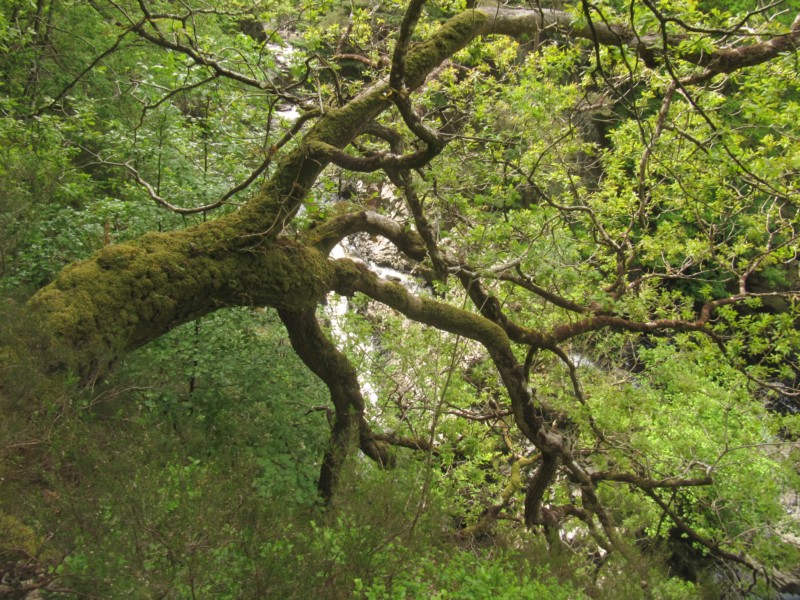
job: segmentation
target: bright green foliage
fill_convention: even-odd
[[[572,586],[547,577],[545,569],[539,570],[532,579],[529,575],[516,573],[508,566],[518,561],[518,557],[500,554],[496,557],[463,553],[442,564],[433,561],[425,563],[422,572],[413,574],[408,579],[396,581],[388,588],[382,583],[366,587],[359,580],[356,585],[357,597],[373,600],[395,600],[432,598],[438,600],[452,599],[499,598],[510,600],[523,597],[534,597],[549,600],[579,600],[587,597]]]
[[[646,487],[607,478],[595,488],[630,556],[605,555],[603,532],[576,479],[564,469],[550,483],[542,504],[574,510],[556,525],[522,528],[525,493],[542,457],[516,426],[507,389],[486,350],[478,342],[414,322],[360,294],[350,298],[346,315],[332,315],[341,298],[331,294],[317,313],[323,328],[358,372],[367,420],[374,432],[395,436],[394,469],[381,469],[355,452],[345,463],[332,504],[324,508],[316,486],[334,418],[329,391],[295,355],[273,309],[227,308],[182,325],[131,354],[82,392],[74,380],[62,395],[26,344],[33,327],[15,300],[0,310],[0,449],[0,571],[13,572],[23,560],[74,593],[113,598],[662,598],[723,597],[751,575],[735,570],[729,581],[713,573],[709,544],[784,571],[800,564],[798,523],[786,513],[787,499],[799,489],[796,452],[800,418],[768,410],[783,401],[795,408],[800,336],[797,197],[800,186],[800,79],[794,54],[696,84],[686,83],[701,68],[684,57],[762,41],[767,32],[785,33],[792,18],[771,9],[752,14],[745,25],[762,33],[717,34],[739,24],[756,3],[679,1],[551,3],[573,15],[577,27],[621,22],[639,33],[686,34],[652,65],[629,46],[601,46],[560,33],[476,38],[412,95],[416,115],[446,132],[448,145],[430,164],[410,175],[442,253],[451,261],[448,279],[410,288],[414,294],[476,313],[458,275],[464,265],[514,324],[538,333],[558,333],[594,317],[615,317],[615,324],[578,331],[531,352],[520,342],[512,350],[537,405],[567,416],[562,427],[589,473],[625,473],[650,481],[713,476],[713,485]],[[219,208],[182,216],[157,205],[152,194],[183,210],[212,204],[259,168],[252,190],[277,171],[311,125],[291,131],[290,105],[316,119],[351,99],[385,75],[407,2],[238,1],[148,4],[166,40],[200,48],[196,57],[149,42],[129,28],[141,18],[140,3],[5,2],[0,15],[0,291],[19,299],[52,281],[64,267],[102,248],[97,267],[112,271],[148,254],[143,246],[123,245],[149,232],[179,231],[235,212],[258,192],[239,191]],[[392,187],[381,172],[362,174],[331,167],[320,176],[296,219],[286,215],[282,235],[297,244],[343,207],[338,197],[397,220],[408,232],[421,226],[373,190]],[[445,0],[427,3],[415,36],[422,41],[467,3]],[[353,156],[388,150],[384,139],[366,134],[346,150]],[[180,248],[163,274],[204,250]],[[396,110],[384,111],[378,121],[405,133]],[[232,78],[201,64],[206,58],[240,75]],[[705,331],[695,326],[704,305],[711,307]],[[257,238],[245,251],[257,255],[269,242]],[[424,259],[418,271],[429,277],[434,260]],[[198,10],[188,20],[175,17],[189,5]],[[406,152],[420,146],[405,132]],[[76,280],[94,272],[76,267]]]

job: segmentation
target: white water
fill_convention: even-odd
[[[275,43],[270,43],[266,46],[273,54],[276,62],[282,71],[288,71],[298,53],[296,49],[290,45],[283,45]],[[288,121],[293,122],[300,116],[300,112],[295,105],[286,104],[288,105],[280,105],[275,112],[279,117]]]
[[[346,330],[346,316],[350,307],[348,298],[332,293],[328,295],[325,311],[331,323],[331,331],[333,340],[339,350],[344,351],[348,346],[357,354],[363,356],[362,360],[368,365],[377,352],[376,344],[370,339],[361,339]],[[373,272],[383,280],[397,281],[410,289],[416,288],[416,283],[408,274],[389,268],[379,266],[370,261],[365,261],[348,253],[348,245],[346,241],[336,245],[329,256],[334,259],[346,258],[362,262]],[[372,407],[376,407],[378,403],[378,392],[372,381],[373,375],[372,371],[368,366],[359,370],[359,378],[362,394]]]
[[[359,369],[359,381],[364,398],[375,408],[378,403],[378,393],[376,387],[373,383],[373,373],[369,366],[371,359],[379,353],[375,343],[372,339],[362,339],[354,334],[347,332],[346,323],[346,316],[350,307],[348,298],[332,293],[328,295],[325,311],[331,323],[331,331],[333,340],[339,350],[343,351],[349,346],[356,354],[361,356],[367,368]],[[366,261],[358,256],[345,239],[331,250],[330,257],[334,259],[347,258],[351,260],[362,262],[371,271],[383,280],[398,282],[415,294],[422,290],[419,284],[408,274],[391,268],[380,266],[371,261]]]
[[[278,116],[282,118],[292,122],[296,120],[300,115],[299,110],[294,105],[289,105],[288,107],[280,109],[275,112]]]

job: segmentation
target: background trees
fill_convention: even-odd
[[[8,582],[80,592],[106,585],[110,595],[308,595],[428,596],[442,588],[470,597],[492,594],[684,597],[703,590],[795,585],[786,570],[796,563],[790,495],[797,484],[793,448],[797,340],[797,75],[794,50],[800,23],[778,5],[729,13],[723,7],[643,3],[479,8],[416,1],[407,5],[64,3],[12,4],[3,11],[3,196],[3,287],[18,300],[7,303],[3,387],[5,426],[2,525],[11,541],[3,550]],[[387,279],[353,255],[408,273],[406,285]],[[303,582],[285,577],[293,557],[303,557]],[[695,567],[728,564],[709,583]],[[468,552],[478,546],[496,548],[486,563]],[[386,239],[393,258],[378,254],[372,236]],[[672,560],[666,576],[653,570],[663,556]],[[327,387],[300,369],[297,356]]]

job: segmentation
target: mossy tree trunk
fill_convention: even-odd
[[[39,291],[29,303],[30,314],[41,323],[49,350],[50,368],[64,366],[88,379],[95,377],[115,358],[163,334],[183,322],[225,306],[260,305],[299,311],[313,306],[334,286],[327,258],[316,250],[279,236],[297,212],[317,177],[329,163],[349,160],[341,150],[357,138],[380,113],[392,105],[392,91],[387,82],[373,84],[341,108],[327,110],[303,138],[299,146],[283,159],[273,177],[238,213],[178,232],[147,234],[137,241],[106,247],[88,260],[68,266],[53,283]],[[556,30],[600,44],[633,45],[642,54],[652,55],[661,41],[659,36],[640,36],[621,28],[602,26],[574,28],[572,16],[560,11],[487,8],[467,11],[447,21],[440,29],[409,50],[404,62],[404,84],[407,91],[417,88],[436,67],[481,34],[529,35],[544,30]],[[705,67],[704,77],[758,64],[792,48],[800,34],[800,17],[794,22],[792,35],[777,36],[769,42],[683,57]],[[404,157],[385,154],[360,165],[366,171],[415,163],[419,153]]]
[[[636,322],[591,311],[568,327],[548,332],[527,329],[508,320],[467,266],[432,253],[424,222],[416,223],[423,236],[410,232],[387,218],[361,211],[338,215],[297,239],[283,235],[322,170],[330,163],[361,171],[384,169],[396,172],[428,163],[441,148],[442,138],[426,130],[408,109],[408,93],[420,86],[436,67],[481,34],[521,35],[554,30],[600,44],[633,46],[648,64],[659,60],[664,42],[661,35],[641,36],[620,27],[574,27],[571,15],[557,11],[490,8],[467,11],[449,20],[422,42],[405,48],[394,60],[392,82],[374,83],[342,107],[325,110],[295,148],[282,159],[270,181],[237,212],[192,228],[170,233],[150,233],[135,241],[106,247],[87,260],[67,267],[53,283],[37,292],[26,308],[41,334],[32,344],[41,358],[42,370],[55,377],[74,372],[85,384],[96,380],[121,356],[189,320],[218,309],[233,306],[266,306],[278,309],[298,355],[328,386],[336,412],[329,450],[323,462],[319,488],[326,498],[332,497],[338,472],[351,441],[357,439],[361,450],[383,465],[392,462],[386,446],[370,432],[355,370],[318,327],[314,309],[332,289],[344,295],[359,292],[404,314],[411,320],[478,341],[487,349],[509,394],[514,420],[521,433],[546,457],[533,479],[525,507],[525,523],[531,527],[556,518],[543,512],[542,497],[560,467],[581,484],[586,502],[611,542],[622,549],[609,515],[595,495],[598,473],[587,470],[573,454],[569,421],[550,413],[531,396],[524,366],[516,360],[511,343],[523,344],[533,351],[545,348],[556,350],[557,343],[583,332],[609,328],[635,331],[702,330],[716,304],[708,303],[696,320]],[[459,275],[478,312],[412,294],[400,285],[383,281],[364,266],[349,260],[330,260],[327,253],[342,238],[360,230],[385,236],[408,255],[421,260],[430,255],[441,275],[451,266]],[[789,34],[738,48],[679,56],[704,70],[680,85],[696,84],[726,72],[764,62],[793,47],[800,35],[800,18]],[[426,148],[407,155],[384,153],[361,158],[343,152],[383,111],[394,105]],[[631,483],[645,489],[707,484],[710,479],[657,481],[632,475]],[[22,351],[7,347],[1,352],[12,362]],[[405,35],[413,31],[413,17]],[[606,473],[607,481],[620,476]]]

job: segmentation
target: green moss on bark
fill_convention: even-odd
[[[201,227],[192,230],[145,236],[140,242],[106,247],[87,260],[67,267],[52,284],[39,291],[27,306],[38,318],[51,364],[78,372],[84,378],[93,376],[121,354],[139,346],[184,322],[222,307],[238,305],[262,305],[294,308],[314,305],[332,285],[326,258],[315,250],[287,240],[248,246],[232,237],[225,239],[215,227]]]
[[[135,242],[105,247],[88,260],[70,266],[51,284],[35,295],[28,307],[40,322],[51,364],[77,371],[84,379],[102,371],[116,357],[160,335],[179,324],[220,307],[235,305],[264,305],[297,309],[315,304],[332,285],[331,267],[319,251],[286,241],[273,241],[295,213],[327,161],[312,151],[314,141],[343,148],[355,138],[372,119],[389,106],[386,83],[378,83],[341,108],[330,110],[317,121],[302,144],[282,160],[270,182],[240,211],[198,227],[179,232],[147,234]],[[465,45],[483,30],[488,17],[481,12],[469,11],[451,20],[409,53],[407,64],[408,86],[418,87],[432,69]],[[393,302],[403,303],[402,291],[388,290]]]
[[[421,85],[430,72],[445,60],[463,48],[486,29],[490,17],[482,11],[468,10],[454,17],[441,26],[435,33],[422,42],[412,48],[408,55],[406,62],[406,75],[407,85],[411,90]]]

